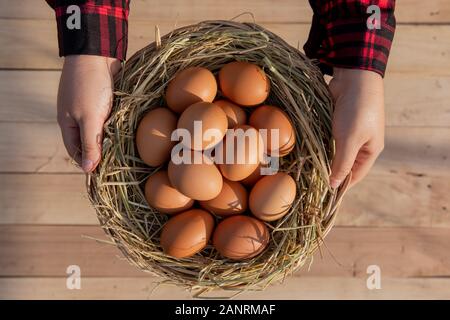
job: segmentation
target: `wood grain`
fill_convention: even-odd
[[[59,80],[61,71],[22,71],[0,70],[0,98],[2,102],[2,108],[0,108],[0,122],[56,122],[56,103]]]
[[[79,172],[70,160],[65,150],[60,133],[59,127],[54,123],[22,123],[0,122],[0,172],[43,173]],[[379,174],[402,173],[419,176],[449,176],[448,166],[450,157],[450,146],[449,142],[450,132],[450,127],[389,127],[386,131],[386,144],[385,149],[375,165],[373,172]]]
[[[304,0],[285,0],[281,1],[265,0],[239,0],[217,1],[212,4],[210,0],[132,0],[130,7],[130,14],[129,21],[136,21],[140,20],[151,21],[165,21],[169,22],[180,21],[188,21],[222,19],[230,19],[244,12],[252,12],[257,21],[266,22],[279,22],[283,23],[302,22],[311,21],[312,11],[308,2]],[[36,3],[36,0],[21,0],[20,4],[14,5],[8,4],[6,0],[0,0],[0,18],[6,18],[49,19],[53,18],[53,12],[49,6],[44,2]]]
[[[387,126],[450,126],[450,89],[450,76],[438,76],[395,73],[386,75],[385,82],[386,120]],[[0,75],[0,98],[3,105],[0,111],[0,121],[17,122],[56,122],[56,96],[60,73],[59,71],[31,71],[1,70]]]
[[[413,0],[405,0],[401,1],[396,1],[396,10],[395,12],[397,23],[409,23],[413,24],[418,23],[450,23],[450,2],[446,0],[433,0],[429,1]]]
[[[210,0],[131,0],[130,20],[142,20],[153,21],[157,20],[176,21],[191,21],[207,19],[229,19],[243,12],[249,11],[253,13],[258,22],[280,22],[284,23],[301,22],[310,23],[312,12],[307,0],[285,0],[281,1],[267,0],[241,0],[215,1],[213,6]],[[397,23],[450,23],[450,3],[446,0],[402,0],[396,2],[396,13]],[[44,1],[37,2],[33,0],[22,0],[11,5],[9,0],[0,0],[0,18],[14,18],[49,19],[54,14]]]
[[[385,299],[389,300],[406,299],[449,299],[450,279],[432,278],[382,278],[381,289],[377,290],[368,290],[366,286],[366,278],[338,277],[310,277],[290,279],[282,284],[274,284],[264,291],[250,292],[239,295],[236,299],[262,299],[267,300],[290,299],[308,300],[313,299],[349,299],[362,300]],[[190,299],[191,295],[187,292],[174,286],[164,285],[156,287],[156,278],[128,278],[124,277],[106,278],[81,278],[81,290],[68,290],[66,286],[66,278],[26,278],[0,278],[0,299],[86,299],[90,300],[105,299],[132,299],[153,300],[166,299],[171,300]],[[213,296],[226,296],[221,292],[210,295]]]
[[[55,23],[46,20],[14,19],[0,19],[0,68],[39,69],[56,69],[61,68],[62,59],[58,57],[56,30]],[[450,55],[450,25],[400,25],[397,29],[394,42],[389,61],[388,72],[400,72],[410,74],[441,75],[450,75],[450,69],[442,67],[447,65]],[[175,24],[157,20],[158,21],[146,22],[142,21],[130,22],[128,58],[137,50],[154,41],[154,25],[159,24],[162,35],[172,30]],[[309,30],[309,24],[292,24],[262,23],[262,25],[284,38],[287,42],[296,47],[302,47],[307,38]],[[39,38],[34,33],[28,30],[39,30]],[[177,26],[188,24],[183,22]]]
[[[386,129],[385,148],[376,162],[372,172],[376,174],[389,173],[404,173],[410,175],[421,177],[430,176],[438,176],[442,177],[450,174],[449,166],[450,162],[450,127],[441,128],[439,127],[415,127],[411,128],[399,127],[391,127]]]
[[[80,172],[73,164],[66,152],[61,136],[59,127],[54,123],[18,123],[4,122],[0,124],[0,172],[40,173],[45,172]]]
[[[450,299],[450,196],[449,164],[450,148],[450,71],[447,67],[450,55],[450,0],[401,0],[396,3],[397,30],[385,80],[387,126],[386,148],[368,178],[347,194],[338,216],[337,225],[327,238],[321,256],[317,253],[310,271],[303,269],[287,279],[285,283],[272,286],[267,291],[244,294],[238,298],[264,299]],[[157,279],[131,266],[114,246],[94,241],[88,237],[106,239],[85,196],[84,177],[70,162],[63,146],[55,119],[56,90],[62,61],[58,54],[54,14],[44,1],[27,0],[15,1],[0,0],[0,168],[1,193],[0,200],[0,299],[176,299],[189,298],[190,294],[172,286],[162,286],[152,293]],[[162,35],[176,27],[208,19],[228,19],[245,11],[251,11],[258,22],[284,38],[291,44],[301,48],[308,34],[311,20],[311,10],[306,0],[235,0],[210,2],[206,0],[132,0],[128,58],[138,49],[154,41],[154,25],[159,25]],[[66,267],[73,264],[80,265],[82,274],[82,290],[67,290],[66,285]],[[374,264],[380,266],[382,274],[382,290],[367,290],[367,267]],[[238,20],[252,20],[248,15]]]
[[[82,174],[57,175],[51,174],[0,174],[0,181],[2,181],[2,191],[0,194],[0,224],[49,224],[56,225],[60,224],[77,225],[97,225],[98,223],[95,212],[87,198],[85,187],[85,176]]]
[[[356,187],[350,190],[345,197],[336,222],[336,226],[389,227],[450,227],[450,199],[447,194],[450,189],[450,181],[437,177],[420,177],[404,174],[391,174],[378,176],[371,173],[367,178]],[[83,174],[0,174],[0,179],[3,185],[3,190],[0,194],[0,224],[11,224],[90,225],[98,225],[96,215],[86,196]]]
[[[365,276],[368,265],[378,265],[385,277],[396,277],[450,276],[450,233],[448,228],[365,228],[335,227],[326,239],[326,247],[322,248],[322,258],[317,254],[309,271],[305,267],[296,276],[306,277],[317,276],[340,276],[353,277]],[[64,277],[68,265],[78,265],[85,277],[131,277],[147,275],[116,256],[121,256],[118,249],[113,246],[88,239],[82,235],[102,239],[106,238],[99,226],[41,226],[1,225],[0,230],[0,275],[11,277],[27,276],[40,277]]]
[[[447,127],[450,125],[450,89],[450,76],[429,75],[410,73],[388,73],[385,78],[384,82],[385,92],[385,102],[386,126],[416,126]]]
[[[336,225],[341,226],[360,226],[373,227],[377,226],[390,227],[450,227],[450,199],[448,195],[450,188],[450,180],[437,177],[424,176],[420,177],[408,174],[400,174],[378,175],[371,173],[362,182],[347,192],[338,214]]]

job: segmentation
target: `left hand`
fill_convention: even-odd
[[[330,178],[330,184],[332,188],[337,188],[344,180],[348,174],[352,172],[351,186],[362,180],[367,174],[384,147],[384,129],[385,125],[384,112],[384,95],[383,80],[380,75],[372,71],[351,69],[334,68],[334,75],[329,85],[330,90],[335,102],[335,110],[333,116],[332,130],[336,145],[336,152],[332,164],[332,172]]]

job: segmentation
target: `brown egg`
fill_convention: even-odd
[[[215,104],[207,102],[199,102],[188,107],[181,115],[178,121],[178,129],[185,129],[189,131],[191,139],[183,140],[185,146],[194,150],[201,150],[210,148],[221,142],[226,132],[228,126],[228,122],[226,114],[220,107]]]
[[[201,209],[192,209],[181,213],[169,219],[169,221],[163,226],[160,241],[162,247],[165,254],[178,258],[182,258],[189,257],[201,251],[207,244],[211,236],[214,226],[214,220],[211,214]]]
[[[174,187],[186,196],[192,199],[202,201],[210,200],[218,196],[221,191],[223,183],[223,178],[218,169],[215,165],[204,160],[194,161],[194,158],[202,159],[203,157],[202,153],[197,151],[191,151],[187,157],[190,163],[184,162],[177,164],[174,163],[173,159],[169,162],[168,169],[168,174],[171,185]]]
[[[224,179],[222,189],[220,193],[216,198],[206,201],[200,201],[199,204],[205,209],[217,215],[222,216],[226,216],[230,215],[243,213],[247,208],[248,198],[248,194],[246,189],[238,182],[231,181]]]
[[[282,217],[287,214],[296,196],[296,184],[293,178],[289,175],[283,172],[279,172],[275,175],[265,176],[259,180],[251,190],[249,200],[250,211],[258,218],[265,221],[273,221]]]
[[[140,158],[148,165],[152,167],[160,166],[170,158],[170,151],[176,142],[171,140],[171,134],[176,129],[177,123],[177,117],[173,112],[166,108],[157,108],[150,111],[143,117],[138,126],[136,134],[136,144]]]
[[[219,83],[223,95],[232,101],[243,106],[254,106],[264,102],[269,95],[270,87],[270,82],[265,73],[260,67],[252,63],[235,61],[227,64],[220,69],[219,74]]]
[[[249,119],[249,124],[259,130],[260,130],[262,136],[265,144],[267,153],[272,155],[278,150],[280,156],[285,156],[294,148],[295,142],[295,133],[291,122],[288,116],[280,108],[267,105],[263,105],[254,110]],[[272,143],[273,145],[271,130],[273,129],[277,129],[279,130],[278,134],[279,138],[277,143],[278,147],[274,149]],[[267,135],[265,135],[262,129],[266,129]]]
[[[226,218],[218,224],[213,235],[213,245],[222,256],[234,260],[242,260],[254,257],[260,253],[265,249],[269,242],[270,235],[267,226],[262,222],[252,217],[239,215]]]
[[[147,201],[150,206],[163,213],[171,214],[187,210],[194,204],[194,200],[187,197],[171,186],[169,180],[167,171],[163,170],[160,170],[148,178],[145,185],[145,196]]]
[[[262,178],[261,171],[261,164],[259,164],[248,177],[242,180],[241,182],[244,186],[248,187],[252,187],[258,181]]]
[[[216,96],[217,90],[217,83],[213,74],[207,69],[200,67],[191,67],[178,72],[168,85],[165,97],[168,107],[177,113],[181,113],[189,106],[195,103],[203,101],[208,102],[212,102]]]
[[[242,125],[246,124],[247,120],[247,115],[245,111],[240,107],[233,103],[227,100],[218,100],[214,101],[214,105],[215,104],[222,108],[222,109],[225,113],[227,115],[228,123],[228,128],[233,128],[238,125]]]
[[[221,145],[217,146],[215,155],[216,163],[219,163],[219,167],[221,172],[224,177],[232,181],[239,181],[248,177],[258,166],[263,156],[261,146],[263,146],[263,142],[261,137],[256,129],[247,125],[236,126],[233,130],[228,130],[223,142]]]
[[[258,167],[251,173],[251,175],[241,181],[240,182],[246,187],[252,187],[263,177],[270,174],[269,172],[272,172],[272,174],[278,172],[278,167],[270,168],[270,163],[260,163]],[[276,158],[272,158],[272,161],[277,160]]]

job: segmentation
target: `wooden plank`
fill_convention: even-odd
[[[388,65],[387,72],[400,72],[408,74],[419,74],[446,75],[450,74],[448,70],[443,70],[434,62],[442,63],[442,65],[447,65],[449,60],[450,52],[450,25],[414,25],[412,26],[398,26],[391,51]]]
[[[96,217],[95,211],[90,204],[85,191],[85,176],[81,174],[60,175],[48,174],[0,174],[0,179],[2,182],[2,191],[0,194],[0,224],[44,224],[97,225],[98,221]]]
[[[450,157],[450,128],[430,127],[414,127],[410,128],[398,127],[389,127],[386,129],[385,148],[376,163],[373,172],[377,174],[388,173],[404,173],[410,175],[421,177],[428,176],[434,176],[438,177],[446,176],[450,173],[449,169]]]
[[[418,177],[413,175],[403,174],[377,175],[371,172],[368,177],[355,187],[348,191],[341,206],[336,223],[337,226],[396,227],[450,227],[450,200],[448,196],[450,188],[450,180],[439,177],[432,177],[428,176]]]
[[[337,226],[398,227],[404,226],[411,227],[450,227],[450,200],[447,193],[450,188],[450,180],[439,177],[420,177],[403,174],[376,175],[371,173],[367,178],[356,187],[350,190],[345,197],[336,222]],[[84,180],[84,175],[42,174],[0,174],[0,179],[3,184],[3,190],[0,196],[0,224],[7,224],[94,225],[98,224],[95,213],[86,196]]]
[[[429,1],[413,0],[403,0],[399,1],[396,1],[396,11],[395,11],[397,23],[450,23],[450,2],[446,0],[433,0]]]
[[[419,74],[393,73],[388,73],[385,78],[385,102],[386,126],[436,126],[447,127],[450,123],[450,96],[450,76],[427,75]]]
[[[282,1],[264,0],[240,0],[214,1],[213,6],[209,0],[133,0],[131,3],[130,20],[142,20],[153,21],[157,20],[174,21],[193,21],[205,19],[229,19],[243,12],[251,11],[259,22],[280,22],[284,23],[301,22],[310,23],[312,12],[307,0],[286,0]],[[446,0],[403,0],[396,3],[396,17],[398,23],[450,23],[450,3]],[[51,10],[44,1],[24,0],[12,4],[6,0],[0,0],[0,18],[50,19],[53,14]]]
[[[390,278],[382,278],[381,289],[377,290],[367,290],[365,278],[337,277],[313,277],[290,279],[282,284],[273,284],[264,291],[249,292],[239,295],[234,299],[262,299],[266,300],[291,299],[297,300],[332,299],[366,300],[383,299],[389,300],[406,299],[449,299],[450,279],[432,278],[412,278],[408,279]],[[106,299],[126,300],[131,299],[153,300],[166,299],[170,300],[179,299],[190,299],[191,295],[187,292],[174,286],[162,285],[153,290],[156,286],[154,278],[121,278],[81,278],[81,290],[67,290],[66,285],[66,278],[0,278],[0,299],[62,299],[66,300],[79,299],[93,300]],[[227,293],[211,293],[210,296],[223,296]]]
[[[0,225],[0,229],[6,232],[0,236],[3,243],[0,250],[2,257],[0,269],[0,275],[21,275],[38,276],[36,275],[49,276],[54,275],[58,277],[65,276],[66,270],[69,265],[78,265],[85,276],[96,275],[104,277],[119,275],[132,276],[143,276],[147,275],[126,262],[118,249],[111,245],[97,242],[85,236],[106,240],[106,236],[99,226],[52,226]]]
[[[72,172],[79,172],[77,168],[72,164],[65,150],[58,126],[54,123],[24,123],[0,122],[0,172],[26,172],[30,173],[41,172],[51,173]],[[449,142],[450,132],[450,127],[388,127],[386,134],[386,146],[374,168],[374,172],[378,174],[403,173],[422,176],[426,175],[433,176],[446,176],[450,174],[448,167],[450,156],[450,146]]]
[[[0,110],[0,121],[5,122],[56,122],[56,103],[60,71],[24,71],[2,70],[0,73],[0,98],[2,102],[2,107]]]
[[[0,19],[0,43],[1,47],[0,64],[0,68],[39,69],[44,69],[61,68],[62,64],[62,59],[58,58],[56,22],[47,20],[26,20]],[[29,30],[39,30],[38,34]],[[5,46],[10,47],[13,51],[5,48]],[[33,53],[26,51],[33,50]],[[32,29],[36,27],[39,29]]]
[[[61,67],[62,60],[57,55],[57,40],[55,23],[46,20],[12,19],[0,19],[0,68],[39,69],[57,69]],[[401,72],[410,74],[443,75],[450,75],[450,69],[441,67],[448,64],[450,53],[450,25],[400,25],[397,29],[394,45],[391,54],[388,68],[388,72]],[[154,41],[154,25],[158,24],[161,29],[161,34],[167,33],[173,29],[175,23],[161,22],[161,19],[149,22],[140,21],[130,22],[128,58],[138,49]],[[263,23],[264,26],[283,37],[286,41],[295,46],[302,46],[306,40],[310,26],[306,24],[291,24]],[[28,30],[39,30],[39,37],[32,33]],[[188,24],[181,21],[178,26]]]
[[[448,126],[450,122],[450,89],[450,76],[414,75],[416,74],[391,73],[385,78],[386,98],[386,118],[387,126]],[[1,70],[0,75],[0,96],[3,106],[0,110],[0,121],[56,122],[56,96],[60,71],[31,71]]]
[[[61,136],[59,128],[56,123],[15,123],[5,122],[0,124],[0,172],[25,172],[30,173],[53,172],[80,172],[72,163],[66,152]]]
[[[368,228],[335,227],[326,239],[327,248],[323,247],[321,259],[318,253],[310,270],[302,269],[296,276],[306,277],[317,276],[328,276],[365,277],[369,265],[378,265],[384,277],[401,277],[450,276],[450,230],[446,228]],[[0,230],[0,277],[64,277],[68,265],[78,265],[84,277],[123,277],[148,276],[139,270],[115,256],[120,255],[118,248],[81,237],[85,235],[101,239],[105,237],[99,226],[47,226],[1,225]]]
[[[278,22],[282,23],[303,22],[311,21],[312,11],[307,1],[291,0],[284,0],[280,3],[273,0],[240,0],[214,1],[214,3],[208,0],[192,0],[188,1],[178,0],[131,0],[129,21],[143,20],[150,21],[165,21],[169,22],[180,21],[188,21],[224,19],[230,19],[244,12],[252,12],[256,20],[262,22]],[[53,12],[49,6],[44,2],[37,3],[33,0],[21,0],[19,5],[10,5],[4,0],[0,0],[0,18],[43,19],[51,19],[53,16]]]

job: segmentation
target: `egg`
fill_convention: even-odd
[[[181,115],[177,125],[178,129],[186,129],[189,133],[190,139],[183,139],[183,143],[185,146],[194,150],[201,150],[210,148],[221,142],[226,132],[228,125],[227,115],[225,113],[220,107],[215,104],[207,102],[198,102],[188,107]]]
[[[264,221],[275,221],[287,214],[295,199],[296,195],[296,184],[293,178],[286,173],[282,172],[275,173],[277,174],[262,177],[254,186],[250,192],[249,203],[250,211],[258,218]]]
[[[279,156],[284,156],[291,152],[295,145],[295,132],[291,122],[286,113],[279,108],[274,106],[264,105],[253,111],[249,119],[249,124],[259,130],[263,138],[266,150],[265,150],[268,154],[273,155],[275,151],[278,151]],[[272,129],[278,130],[278,141],[274,140],[276,136],[272,137]],[[265,129],[267,134],[265,136],[263,129]]]
[[[214,226],[214,219],[210,213],[200,209],[192,209],[181,213],[169,219],[162,229],[160,241],[164,253],[177,258],[182,258],[189,257],[205,248],[211,236]]]
[[[163,170],[160,170],[149,177],[145,184],[145,198],[150,206],[163,213],[171,214],[187,210],[193,206],[194,200],[187,197],[171,186],[167,171]]]
[[[242,180],[241,181],[242,184],[247,187],[251,187],[262,177],[261,172],[261,164],[259,164],[253,171],[249,176]]]
[[[176,142],[171,140],[171,135],[177,126],[177,117],[173,112],[166,108],[157,108],[150,111],[143,117],[138,126],[136,133],[136,145],[140,158],[148,165],[152,167],[156,167],[161,165],[167,161],[170,157],[170,151]]]
[[[202,201],[210,200],[218,196],[222,190],[223,180],[222,176],[214,163],[203,160],[203,154],[198,151],[190,151],[189,157],[191,161],[185,161],[179,164],[174,163],[173,159],[169,162],[168,169],[168,174],[171,185],[186,196],[192,199]],[[199,161],[194,161],[195,158],[202,159]]]
[[[235,104],[230,101],[222,99],[223,100],[218,100],[214,101],[214,105],[215,104],[221,108],[225,113],[227,117],[228,123],[228,128],[233,128],[238,125],[242,125],[246,124],[247,120],[247,114],[242,108]]]
[[[168,85],[165,96],[168,107],[177,113],[181,113],[189,106],[195,103],[203,101],[208,102],[212,102],[216,96],[217,90],[217,83],[213,74],[208,69],[201,67],[191,67],[178,72]]]
[[[237,215],[226,218],[217,225],[213,235],[213,244],[217,251],[224,257],[234,260],[245,260],[256,256],[262,252],[265,249],[269,242],[270,236],[267,226],[262,222],[252,217],[241,215]]]
[[[238,182],[231,181],[224,179],[223,184],[221,191],[219,195],[213,199],[206,201],[199,201],[200,206],[209,211],[217,215],[222,216],[226,216],[230,215],[243,213],[247,209],[248,199],[248,194],[246,189]]]
[[[237,126],[233,129],[228,131],[222,143],[216,148],[215,159],[219,166],[222,175],[229,180],[234,181],[239,181],[248,177],[258,166],[262,158],[263,142],[261,137],[256,129],[247,125],[240,125],[242,126]]]
[[[252,63],[235,61],[227,64],[222,67],[219,72],[219,84],[223,95],[232,101],[243,106],[254,106],[263,103],[268,97],[270,89],[270,82],[264,71],[258,66]]]

